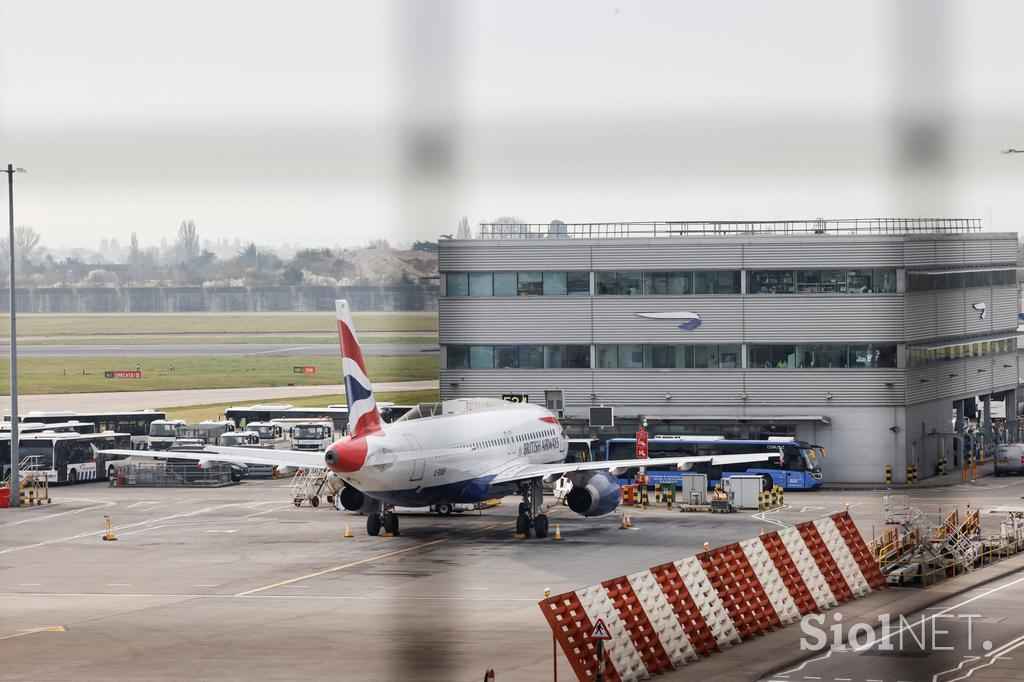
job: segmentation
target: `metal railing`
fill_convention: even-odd
[[[647,238],[693,236],[808,235],[895,235],[980,232],[982,225],[978,218],[869,218],[829,219],[819,218],[806,220],[768,221],[653,221],[598,223],[572,223],[528,224],[480,223],[477,238],[505,240],[528,239],[592,239],[615,238]]]
[[[230,464],[216,463],[201,467],[188,464],[179,464],[159,465],[140,463],[117,468],[115,476],[110,479],[110,486],[161,487],[212,487],[232,484],[232,468]]]

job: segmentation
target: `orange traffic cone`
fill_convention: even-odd
[[[346,529],[344,535],[345,538],[349,538],[354,537],[354,535],[350,527],[350,523],[346,523]]]
[[[620,529],[628,529],[629,527],[627,520],[627,516],[624,512],[621,516]]]
[[[560,533],[560,527],[557,523],[556,525],[555,534],[553,539],[556,540],[561,540],[562,538],[561,534]]]

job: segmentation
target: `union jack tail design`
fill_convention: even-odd
[[[346,395],[349,412],[348,416],[351,434],[357,437],[381,430],[381,423],[375,400],[372,385],[368,377],[348,302],[344,300],[336,300],[336,308]]]

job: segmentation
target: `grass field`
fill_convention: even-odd
[[[169,419],[182,419],[189,423],[194,423],[207,419],[212,419],[222,415],[225,409],[238,403],[218,403],[210,404],[162,408],[158,409],[167,413]],[[324,406],[332,404],[345,404],[345,395],[326,394],[317,396],[280,398],[265,399],[258,402],[266,404],[290,404],[297,407],[318,406]],[[377,402],[391,402],[408,405],[423,402],[435,402],[439,399],[437,390],[425,391],[385,392],[376,394]]]
[[[26,394],[41,394],[247,387],[268,387],[292,385],[328,385],[342,383],[340,359],[332,357],[148,357],[142,359],[143,379],[106,379],[104,371],[136,369],[134,362],[120,362],[115,358],[93,358],[85,357],[63,358],[26,357],[19,360],[19,392]],[[438,378],[438,361],[436,355],[408,357],[366,357],[367,371],[375,382],[429,380]],[[5,359],[0,364],[0,389],[3,395],[9,395],[9,361]],[[315,366],[318,373],[309,375],[293,373],[294,366]]]
[[[222,334],[313,332],[336,334],[336,321],[333,312],[318,313],[269,313],[119,314],[95,315],[23,314],[18,316],[19,336],[34,337],[53,337],[120,334],[137,335],[172,335],[185,333]],[[354,313],[354,320],[358,331],[386,332],[437,331],[437,314],[430,312],[401,312],[397,313]],[[3,339],[9,338],[5,331]]]
[[[203,344],[279,344],[283,343],[310,344],[338,344],[338,334],[322,336],[267,336],[256,334],[246,336],[200,335],[156,336],[115,335],[36,338],[23,340],[19,331],[19,347],[31,345],[148,345],[169,344],[180,345]],[[438,337],[434,335],[416,336],[364,335],[359,340],[365,344],[438,344]]]

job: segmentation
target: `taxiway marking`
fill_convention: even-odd
[[[446,539],[438,539],[378,555],[315,572],[235,594],[236,597],[242,597],[302,581],[311,578],[339,571],[391,557],[426,548],[446,541]]]

